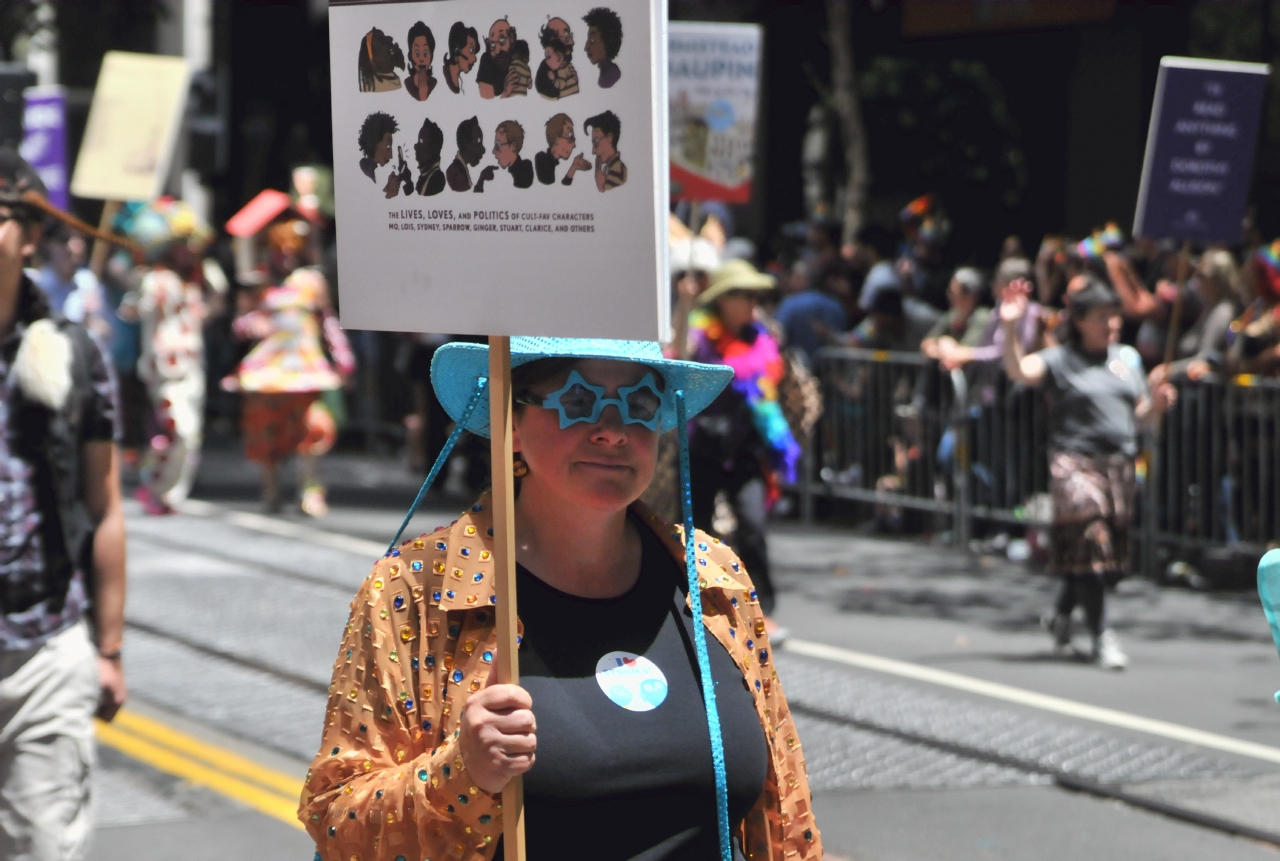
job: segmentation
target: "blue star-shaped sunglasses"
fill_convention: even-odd
[[[574,369],[564,386],[543,398],[535,396],[522,396],[515,398],[518,403],[559,411],[561,430],[579,422],[597,423],[606,407],[611,404],[616,406],[624,423],[641,425],[650,430],[658,430],[664,410],[668,408],[668,400],[658,388],[653,374],[649,373],[636,385],[618,388],[618,397],[608,399],[605,387],[589,383]]]

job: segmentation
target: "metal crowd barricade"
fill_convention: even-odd
[[[1041,522],[1026,503],[1047,492],[1047,462],[1045,456],[1045,414],[1042,394],[1010,383],[997,364],[972,365],[964,371],[947,372],[920,354],[830,347],[815,354],[814,369],[823,386],[824,414],[809,448],[806,473],[801,485],[802,511],[811,516],[814,495],[931,512],[949,518],[954,541],[966,545],[975,519],[1024,524]]]
[[[886,508],[921,510],[947,518],[956,542],[966,545],[975,520],[1037,527],[1048,523],[1047,404],[1042,392],[1011,383],[997,364],[977,365],[948,374],[918,354],[829,347],[814,355],[814,371],[822,383],[825,411],[806,453],[806,468],[799,487],[806,519],[812,516],[814,497],[854,500]],[[1162,546],[1176,549],[1234,547],[1246,552],[1261,552],[1280,535],[1280,380],[1243,376],[1232,380],[1181,384],[1178,401],[1153,431],[1146,434],[1137,469],[1142,482],[1135,525],[1141,568],[1154,574]]]
[[[1154,448],[1153,474],[1149,479],[1150,526],[1155,542],[1182,547],[1236,546],[1261,552],[1280,535],[1280,485],[1277,481],[1277,459],[1280,455],[1280,380],[1242,375],[1229,382],[1186,383],[1180,386],[1178,402],[1165,414]]]
[[[947,515],[954,515],[946,470],[939,464],[940,444],[951,425],[955,398],[950,380],[920,354],[848,348],[825,348],[814,356],[814,371],[823,388],[824,413],[810,445],[809,466],[800,486],[803,511],[812,511],[812,496],[823,496]]]

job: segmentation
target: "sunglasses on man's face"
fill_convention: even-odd
[[[605,387],[588,383],[576,370],[571,372],[565,385],[543,398],[533,395],[518,397],[517,403],[559,411],[561,430],[579,422],[595,423],[599,421],[604,409],[611,404],[616,406],[624,423],[641,425],[655,432],[659,427],[666,400],[658,389],[652,373],[647,374],[637,385],[618,388],[618,397],[608,399]]]

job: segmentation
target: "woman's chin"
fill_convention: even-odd
[[[585,510],[611,512],[624,510],[642,494],[645,488],[636,479],[633,472],[628,471],[625,475],[615,477],[601,476],[578,482],[569,495],[573,502]]]

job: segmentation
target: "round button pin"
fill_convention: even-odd
[[[664,674],[653,662],[644,657],[623,651],[611,651],[597,661],[596,680],[604,694],[617,705],[629,711],[642,712],[654,709],[664,701],[668,692],[668,684]]]

